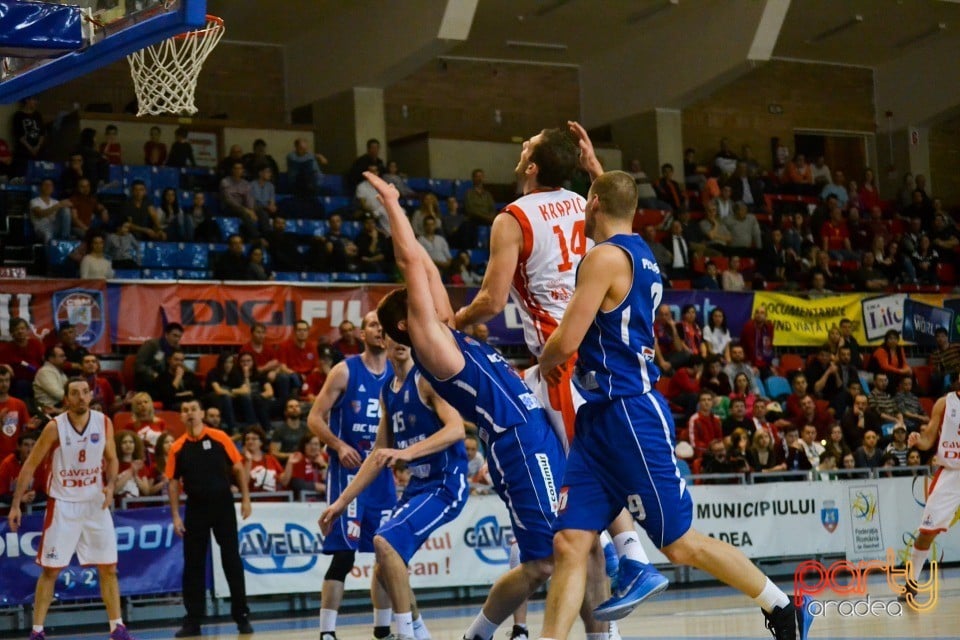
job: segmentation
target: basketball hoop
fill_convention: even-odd
[[[193,100],[198,78],[204,62],[212,50],[217,45],[224,33],[224,21],[218,17],[207,14],[205,27],[175,36],[149,46],[128,56],[138,104],[138,116],[167,113],[192,115],[198,112]]]

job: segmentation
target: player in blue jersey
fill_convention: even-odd
[[[464,635],[469,640],[488,640],[515,609],[549,579],[552,568],[553,545],[552,532],[558,496],[556,481],[563,473],[565,457],[560,439],[549,424],[543,406],[505,359],[490,347],[452,328],[453,312],[437,268],[416,239],[396,189],[371,173],[364,174],[381,196],[390,220],[396,262],[408,285],[394,291],[381,300],[377,312],[386,333],[396,341],[412,347],[414,361],[429,384],[468,421],[475,423],[485,444],[488,466],[495,489],[508,508],[520,553],[520,565],[504,574],[492,587],[483,608]],[[587,631],[606,637],[607,624],[592,619],[593,602],[584,607]],[[603,563],[590,563],[599,580],[603,578]]]
[[[319,523],[325,535],[352,501],[386,468],[398,461],[404,461],[411,474],[411,479],[390,518],[381,525],[374,538],[378,578],[390,596],[396,622],[398,640],[419,640],[428,636],[424,626],[419,635],[414,630],[414,616],[420,617],[411,596],[408,565],[413,555],[437,528],[453,520],[462,510],[470,491],[466,478],[467,461],[463,440],[465,436],[464,424],[460,414],[441,398],[415,368],[408,347],[389,340],[386,347],[395,376],[382,389],[382,415],[376,445],[348,486],[321,516]]]
[[[547,341],[540,360],[541,372],[549,380],[559,378],[564,365],[575,352],[579,355],[573,377],[586,402],[576,416],[576,432],[563,481],[554,543],[556,568],[548,597],[542,638],[566,640],[588,580],[582,563],[602,531],[625,505],[654,542],[673,563],[695,566],[748,595],[763,609],[768,627],[778,640],[792,640],[805,637],[811,618],[780,590],[737,548],[692,529],[692,500],[674,459],[674,427],[667,401],[653,388],[661,374],[654,363],[654,314],[662,299],[663,287],[657,262],[647,244],[631,230],[638,195],[634,179],[626,172],[614,171],[599,176],[589,190],[586,212],[586,234],[598,244],[587,253],[579,268],[577,286],[559,327]]]
[[[308,416],[308,425],[327,447],[330,457],[327,480],[328,500],[334,501],[346,487],[374,446],[381,417],[380,391],[393,375],[392,368],[387,359],[383,335],[376,313],[372,311],[365,315],[361,324],[361,339],[364,345],[364,353],[348,358],[334,366],[320,391]],[[322,552],[333,556],[322,586],[320,618],[321,640],[335,640],[336,618],[342,599],[345,578],[354,566],[356,552],[374,552],[373,538],[381,523],[387,519],[395,506],[396,496],[392,473],[384,468],[357,499],[352,501],[324,539]],[[387,594],[375,579],[371,586],[371,597],[374,608],[374,634],[378,639],[389,635],[392,612]]]

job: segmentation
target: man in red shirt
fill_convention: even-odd
[[[0,458],[0,502],[11,503],[16,484],[23,464],[35,445],[39,432],[34,431],[22,433],[17,440],[14,451]],[[31,503],[44,500],[46,481],[49,468],[47,464],[43,463],[36,470],[32,483],[21,499],[22,503]]]
[[[112,415],[122,407],[122,401],[118,401],[112,386],[107,378],[98,375],[101,366],[97,355],[88,353],[82,357],[80,374],[88,383],[93,395],[91,403],[99,404],[102,412]]]
[[[305,320],[299,320],[295,325],[294,337],[281,344],[279,351],[279,358],[282,364],[281,371],[293,377],[296,387],[299,388],[307,377],[318,365],[317,347],[315,343],[308,340],[309,326]]]
[[[842,211],[837,201],[832,199],[829,214],[829,219],[821,226],[822,247],[833,260],[855,260],[858,256],[853,252],[848,229],[842,215]]]
[[[348,320],[344,320],[339,326],[340,338],[334,342],[332,346],[340,355],[339,360],[351,355],[356,355],[362,353],[363,349],[363,344],[357,337],[354,324]]]
[[[10,321],[11,342],[0,342],[0,364],[5,364],[11,367],[13,371],[13,381],[11,387],[11,395],[21,399],[28,399],[32,394],[32,387],[33,379],[38,369],[43,365],[45,349],[41,341],[35,337],[30,336],[30,329],[27,321],[21,318],[15,318]]]
[[[291,395],[291,387],[293,382],[290,373],[284,371],[284,364],[281,360],[280,355],[279,344],[267,345],[265,341],[267,330],[265,325],[261,323],[254,323],[251,327],[250,341],[240,348],[239,354],[249,353],[253,356],[258,372],[267,376],[268,380],[274,388],[276,397],[282,402]]]
[[[713,391],[705,390],[699,395],[698,411],[688,420],[688,440],[693,445],[696,458],[701,458],[705,452],[709,450],[711,441],[722,440],[723,436],[721,421],[713,412],[714,395]]]
[[[0,365],[0,461],[17,450],[18,437],[32,424],[29,412],[24,402],[9,395],[12,378],[12,371],[8,365]]]
[[[834,421],[828,413],[822,412],[817,409],[816,402],[812,396],[806,395],[800,401],[800,408],[801,412],[798,416],[791,418],[794,426],[802,433],[804,426],[811,425],[815,427],[817,431],[816,438],[818,441],[825,440],[829,438],[832,425]]]

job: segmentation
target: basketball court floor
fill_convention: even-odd
[[[656,638],[666,640],[691,640],[706,638],[767,639],[772,635],[765,629],[761,611],[745,598],[726,587],[702,587],[671,590],[643,605],[626,619],[620,621],[620,631],[624,640],[639,638]],[[845,617],[832,610],[823,617],[816,617],[809,638],[882,638],[904,640],[935,638],[957,638],[960,633],[960,608],[957,604],[960,593],[960,572],[954,569],[944,572],[937,608],[928,613],[915,613],[905,609],[899,617],[880,610],[879,616]],[[423,615],[434,640],[460,640],[464,631],[479,609],[479,605],[424,608]],[[253,619],[255,640],[291,640],[314,639],[319,636],[316,616],[262,620]],[[337,632],[339,640],[367,640],[372,637],[371,613],[340,615]],[[207,640],[231,640],[238,637],[233,623],[226,622],[205,625],[203,638]],[[175,626],[142,630],[134,622],[130,630],[139,640],[159,640],[173,637]],[[542,601],[531,604],[529,615],[531,638],[536,639],[542,623],[543,605]],[[48,634],[51,640],[58,638],[104,638],[104,633],[73,634],[64,628]],[[878,582],[872,601],[888,604],[891,612],[896,611],[893,599]],[[495,640],[508,640],[509,626],[504,624]],[[570,638],[583,638],[583,628],[577,623]],[[780,584],[788,592],[790,584]]]

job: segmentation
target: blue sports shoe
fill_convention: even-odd
[[[615,582],[619,571],[619,560],[615,545],[612,542],[603,546],[603,551],[605,559],[605,570],[608,577],[613,581],[611,587],[612,592],[616,590]]]
[[[627,616],[642,602],[666,589],[669,583],[668,579],[664,576],[651,565],[642,563],[624,557],[620,562],[617,580],[617,587],[612,597],[594,609],[593,614],[596,619],[602,621],[618,620]]]
[[[809,607],[813,600],[812,596],[803,596],[802,605],[796,610],[797,622],[797,636],[798,640],[807,640],[809,631],[815,618],[813,614],[809,612]]]

